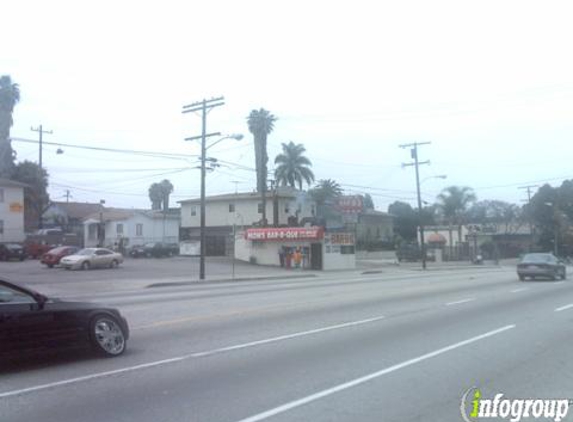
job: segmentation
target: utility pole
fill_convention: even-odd
[[[207,114],[213,108],[224,105],[224,97],[219,97],[208,100],[204,99],[202,101],[183,106],[183,113],[195,112],[200,111],[202,118],[202,135],[185,139],[186,141],[191,140],[201,139],[201,188],[200,211],[200,265],[199,276],[200,280],[205,280],[205,257],[206,253],[205,236],[205,186],[206,138],[213,136],[219,136],[220,132],[207,134],[206,130]]]
[[[422,204],[420,188],[419,167],[421,165],[430,164],[430,160],[420,162],[418,158],[418,146],[427,145],[431,144],[431,142],[424,142],[420,143],[416,142],[414,143],[398,145],[401,149],[410,148],[411,157],[415,162],[403,163],[401,167],[415,166],[415,171],[417,191],[417,196],[419,220],[419,229],[421,245],[422,263],[423,270],[427,268],[426,259],[426,252],[424,234],[424,225],[422,215]]]
[[[70,190],[66,190],[66,194],[65,195],[66,199],[66,203],[69,203],[69,199],[71,195],[70,192]]]
[[[526,189],[528,198],[527,197],[528,209],[528,216],[530,232],[530,252],[533,250],[534,242],[533,215],[532,217],[531,208],[531,189],[538,187],[540,185],[528,185],[526,186],[518,187],[518,189]]]
[[[43,126],[40,124],[37,128],[31,127],[31,131],[38,132],[39,134],[39,159],[38,163],[39,169],[39,180],[41,181],[43,178],[43,164],[42,160],[43,146],[43,134],[52,134],[52,131],[43,130]],[[38,228],[41,229],[42,227],[42,223],[43,205],[41,195],[38,198]]]

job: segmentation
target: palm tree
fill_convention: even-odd
[[[305,181],[309,186],[314,180],[314,175],[310,168],[312,165],[311,161],[303,155],[306,150],[302,144],[294,144],[291,140],[288,144],[282,143],[283,152],[275,157],[275,163],[279,165],[275,168],[275,177],[276,181],[284,186],[290,186],[294,188],[297,183],[301,191],[302,185]]]
[[[163,210],[164,212],[168,211],[169,207],[169,197],[173,191],[174,187],[170,181],[166,179],[165,179],[159,183],[160,189],[163,206]]]
[[[14,153],[11,146],[10,135],[10,129],[13,124],[13,118],[12,116],[15,105],[20,101],[20,92],[18,84],[13,83],[10,76],[5,75],[0,78],[0,177],[11,177],[14,167]]]
[[[466,213],[471,205],[476,201],[476,195],[470,187],[451,186],[444,189],[437,198],[438,200],[438,206],[440,209],[449,226],[449,243],[452,247],[452,225],[457,225],[458,229],[458,242],[462,243],[462,236],[461,232],[462,226]]]
[[[338,197],[342,195],[342,189],[340,185],[335,181],[331,179],[321,179],[313,189],[309,192],[317,204],[319,206],[332,203],[332,201]]]
[[[257,190],[261,192],[262,200],[262,220],[264,225],[266,225],[266,192],[268,155],[267,154],[267,136],[271,133],[274,128],[274,122],[278,119],[264,108],[257,110],[252,110],[247,120],[249,131],[253,134],[254,138],[255,155],[257,176]]]

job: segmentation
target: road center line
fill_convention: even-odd
[[[520,288],[509,291],[512,293],[516,293],[528,290],[530,288],[526,287],[522,287],[524,288]]]
[[[400,363],[370,374],[310,395],[263,412],[237,421],[238,422],[258,422],[318,400],[347,389],[354,387],[385,375],[410,366],[459,348],[515,328],[515,325],[508,325],[500,328],[445,347],[409,360]]]
[[[554,311],[557,312],[563,311],[568,309],[573,308],[573,304],[567,304],[569,305],[565,305],[561,307],[555,309]]]
[[[474,298],[469,298],[460,300],[457,301],[449,302],[444,305],[449,306],[460,304],[461,304],[473,301],[476,299]]]
[[[304,331],[276,337],[245,343],[202,352],[197,352],[177,357],[123,368],[114,370],[97,373],[55,382],[43,384],[27,388],[0,393],[0,399],[39,391],[97,379],[119,374],[141,370],[182,361],[187,359],[211,356],[216,354],[248,348],[291,339],[320,333],[345,328],[366,324],[379,321],[385,318],[384,315],[372,318],[355,321]]]

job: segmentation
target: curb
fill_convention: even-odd
[[[223,282],[257,281],[264,280],[273,280],[280,279],[285,280],[294,279],[313,278],[318,276],[315,274],[299,274],[301,275],[283,276],[268,276],[238,277],[233,279],[229,278],[213,279],[201,281],[202,280],[194,280],[177,282],[155,283],[144,286],[144,288],[149,288],[172,287],[190,285],[209,284],[213,284]]]

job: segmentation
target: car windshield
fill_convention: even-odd
[[[22,248],[22,246],[18,244],[6,244],[6,247],[10,249],[18,249]]]
[[[86,256],[92,255],[95,253],[96,249],[90,248],[84,248],[86,249],[81,249],[81,250],[75,253],[75,255],[79,255]]]
[[[555,261],[555,257],[549,254],[527,254],[522,258],[522,262],[533,263],[546,263]]]

